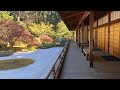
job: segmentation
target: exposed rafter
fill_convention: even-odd
[[[64,14],[71,12],[72,11],[59,11]]]
[[[80,13],[75,13],[77,14],[73,14],[68,16],[62,19],[69,19],[75,17],[79,17],[79,18],[83,15]]]
[[[59,12],[63,14],[60,16],[66,16],[64,17],[71,15],[78,13],[80,13],[80,11],[69,11],[61,12],[61,11]],[[66,12],[66,13],[65,14],[65,12]]]
[[[76,28],[80,25],[81,25],[83,21],[87,18],[90,13],[90,11],[85,11],[84,15],[82,17],[79,22],[79,23]]]
[[[59,13],[61,17],[65,23],[66,25],[69,29],[70,30],[75,30],[75,29],[77,26],[85,11],[59,11]]]

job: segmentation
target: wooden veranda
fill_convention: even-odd
[[[90,67],[93,67],[93,57],[94,59],[93,51],[94,53],[93,48],[96,47],[110,54],[116,56],[114,57],[120,58],[120,11],[59,11],[59,13],[61,17],[70,31],[75,31],[76,33],[75,40],[77,44],[81,46],[81,51],[83,52],[84,47],[87,45],[89,45],[89,63]]]

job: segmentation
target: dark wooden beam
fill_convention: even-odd
[[[79,22],[79,20],[77,19],[75,19],[71,21],[69,20],[64,22],[67,24],[78,24]]]
[[[67,19],[75,17],[80,17],[78,18],[82,17],[83,14],[81,12],[77,12],[79,13],[72,14],[68,16],[67,16],[64,18],[62,19]]]
[[[73,11],[59,11],[60,13],[65,14]]]
[[[80,21],[79,24],[83,23],[81,22],[83,21],[87,18],[90,13],[90,11],[86,11]]]
[[[77,27],[82,24],[83,21],[89,16],[90,12],[91,11],[85,11],[85,12],[81,19],[80,20],[78,25],[77,26]]]
[[[90,19],[89,17],[90,21],[89,23],[90,27],[90,35],[89,48],[89,59],[90,67],[93,67],[93,57],[94,59],[93,54],[93,28],[94,16],[94,11],[90,11]]]
[[[78,24],[80,19],[81,19],[81,15],[79,16],[77,16],[64,19],[63,20],[67,22],[68,20],[68,22],[71,21],[69,22],[74,21],[78,21]]]
[[[77,13],[80,13],[82,11],[68,11],[70,12],[63,14],[65,13],[61,13],[61,16],[66,17],[71,16],[69,15],[73,15]]]

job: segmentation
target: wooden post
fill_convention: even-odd
[[[82,52],[83,54],[84,44],[84,22],[82,22],[82,31],[81,29],[82,33],[82,43],[81,41],[82,48]]]
[[[94,47],[96,47],[96,29],[94,29]]]
[[[78,44],[79,42],[79,27],[77,28],[78,32]]]
[[[110,22],[111,16],[109,11],[108,18],[108,54],[109,52],[109,47],[110,43],[109,45],[110,41]]]
[[[78,39],[79,36],[79,32],[77,27],[77,44],[78,46],[79,38]]]
[[[90,11],[90,19],[89,23],[90,27],[90,35],[89,48],[89,59],[90,67],[93,67],[93,28],[94,16],[94,11]]]
[[[80,30],[78,25],[78,45],[80,48]]]
[[[77,42],[77,28],[76,30],[76,44]]]
[[[79,42],[79,31],[77,27],[77,45]]]
[[[79,33],[79,48],[80,46],[80,42],[81,44],[80,39],[80,26],[78,27]]]

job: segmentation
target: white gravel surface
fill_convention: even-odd
[[[57,59],[59,55],[63,49],[63,47],[54,47],[56,48],[42,49],[37,49],[36,51],[32,52],[19,52],[12,54],[14,55],[4,57],[0,57],[0,60],[10,59],[19,58],[27,58],[34,59],[35,61],[34,63],[24,67],[15,69],[5,70],[0,70],[0,79],[44,79],[51,69]]]

